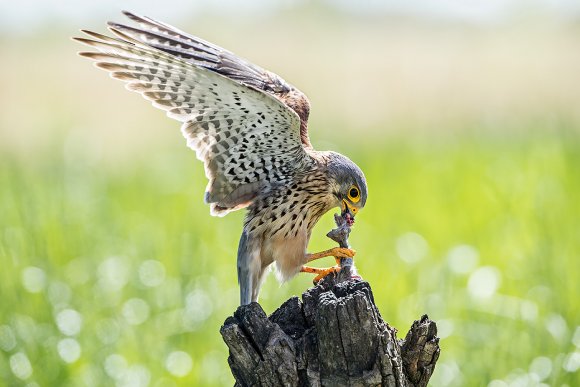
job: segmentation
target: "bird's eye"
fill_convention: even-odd
[[[359,189],[355,186],[352,186],[349,190],[348,194],[348,198],[353,202],[358,202],[360,199],[360,193]]]

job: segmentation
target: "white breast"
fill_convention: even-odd
[[[285,238],[280,234],[274,236],[270,238],[265,238],[262,245],[262,262],[276,262],[276,274],[279,281],[284,282],[290,279],[300,271],[301,267],[305,264],[306,252],[309,237],[305,224],[295,236]]]

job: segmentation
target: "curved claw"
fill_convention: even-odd
[[[332,273],[337,273],[342,269],[338,266],[334,266],[332,267],[326,268],[321,271],[313,280],[313,284],[316,285],[325,277]]]
[[[328,275],[332,273],[336,273],[340,271],[339,265],[327,268],[318,268],[306,266],[302,266],[301,270],[299,271],[303,272],[316,274],[315,278],[313,280],[313,284],[317,286],[318,282]]]
[[[332,273],[337,273],[341,271],[340,261],[337,257],[337,265],[332,267],[324,268],[319,268],[307,266],[302,266],[300,271],[302,272],[316,274],[315,278],[313,280],[313,284],[316,285],[325,277]],[[355,270],[350,277],[351,279],[362,280],[362,278]]]
[[[332,255],[336,258],[352,258],[356,255],[356,251],[352,249],[339,247],[330,250],[334,250]]]

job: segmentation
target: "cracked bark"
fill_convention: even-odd
[[[228,363],[238,386],[425,386],[433,372],[440,352],[435,323],[425,316],[414,322],[404,340],[396,339],[397,331],[384,321],[375,305],[371,288],[367,282],[356,280],[336,283],[336,278],[329,278],[302,294],[302,300],[293,296],[268,317],[258,303],[240,306],[233,315],[226,320],[220,331],[229,349]]]
[[[293,296],[268,317],[258,303],[240,306],[219,330],[229,350],[228,362],[237,386],[386,386],[391,387],[414,386],[426,386],[440,354],[436,324],[425,315],[415,321],[404,339],[396,339],[397,330],[383,320],[376,306],[370,285],[365,281],[349,278],[356,272],[350,260],[351,267],[336,274],[327,276],[316,286],[303,293],[302,300]],[[338,227],[328,235],[343,247],[349,246],[347,240],[349,229],[336,217]]]

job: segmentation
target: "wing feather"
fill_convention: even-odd
[[[272,95],[297,113],[300,118],[300,127],[301,141],[305,147],[311,147],[307,125],[310,109],[309,99],[299,90],[277,75],[235,55],[231,52],[166,24],[147,17],[123,11],[126,16],[138,24],[140,28],[112,22],[108,24],[114,28],[115,32],[180,58],[186,61],[218,73],[240,83],[263,91]]]
[[[229,212],[249,205],[260,191],[276,183],[283,183],[284,179],[291,179],[298,165],[309,162],[309,157],[301,141],[300,131],[301,121],[297,113],[279,99],[263,91],[236,81],[197,63],[185,60],[173,51],[164,50],[135,38],[129,30],[118,31],[115,27],[110,29],[120,37],[115,38],[89,31],[85,31],[91,38],[74,38],[80,42],[94,48],[99,52],[84,52],[80,54],[96,61],[98,67],[110,72],[112,77],[126,82],[126,87],[141,94],[156,107],[165,111],[168,116],[182,122],[182,130],[188,145],[204,163],[206,176],[209,180],[205,196],[206,202],[210,203],[212,215],[224,215]],[[167,34],[170,27],[156,23],[155,28]],[[212,60],[211,52],[197,55],[208,61]],[[204,46],[203,42],[195,42],[199,46]],[[142,23],[153,23],[143,19]]]

